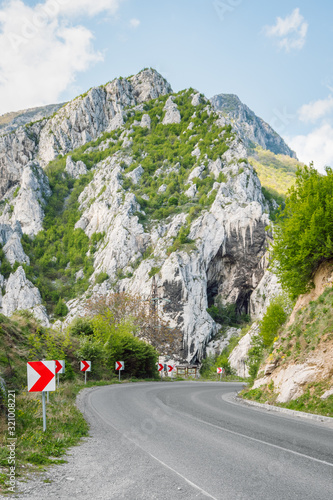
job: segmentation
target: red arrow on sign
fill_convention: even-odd
[[[81,369],[81,371],[85,372],[85,371],[89,369],[90,365],[87,361],[83,360],[82,362],[81,360],[82,365],[83,365]]]
[[[168,372],[172,372],[174,370],[174,366],[172,365],[167,365],[168,368]]]
[[[60,364],[58,360],[55,360],[56,366],[56,373],[58,373],[62,368],[61,362]]]
[[[40,375],[40,377],[30,389],[29,392],[36,392],[43,391],[45,388],[55,376],[55,372],[54,374],[44,363],[39,361],[34,361],[36,362],[28,362],[28,365]]]
[[[222,368],[220,367],[217,368],[217,373],[222,373]]]
[[[120,370],[124,367],[123,366],[122,362],[118,361],[116,361],[116,368],[114,369],[119,370]]]
[[[164,365],[160,363],[158,363],[158,371],[162,371],[164,369]]]

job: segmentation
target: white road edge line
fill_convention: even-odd
[[[155,460],[173,472],[187,482],[188,484],[196,489],[209,498],[213,500],[219,500],[215,497],[214,497],[197,485],[191,481],[171,467],[156,457],[136,443],[135,441],[131,439],[114,426],[110,421],[106,420],[104,417],[96,408],[91,402],[91,394],[88,394],[88,398],[90,406],[101,419],[108,425],[114,429],[122,436],[129,441],[133,443],[150,456]]]
[[[195,417],[189,416],[191,415],[186,414],[187,418],[189,418],[193,420],[215,428],[225,432],[245,438],[249,440],[275,448],[301,457],[306,458],[319,463],[333,467],[333,463],[327,462],[301,453],[266,442],[256,438],[251,437],[241,433],[235,432],[237,431],[232,431],[223,427],[204,421]],[[181,414],[182,412],[177,411]]]
[[[168,465],[153,455],[151,453],[147,452],[149,455],[157,461],[164,466],[169,469],[187,482],[188,484],[197,489],[203,494],[209,498],[213,499],[214,500],[218,500],[207,492],[191,481],[184,476]]]

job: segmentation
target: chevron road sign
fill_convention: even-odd
[[[29,392],[42,392],[42,402],[43,424],[43,431],[46,432],[46,409],[45,392],[54,391],[56,390],[56,381],[55,377],[56,371],[56,364],[54,360],[50,361],[33,361],[27,363],[27,382]]]
[[[63,360],[55,360],[56,366],[56,373],[59,374],[59,373],[61,374],[65,373],[65,361]]]
[[[160,371],[160,372],[164,369],[164,365],[160,363],[158,363],[158,371]]]
[[[115,369],[118,370],[119,376],[119,383],[120,381],[121,375],[121,371],[124,370],[124,361],[116,361],[115,365]]]
[[[84,360],[80,362],[80,371],[85,372],[90,372],[91,370],[91,361],[86,361]]]
[[[172,372],[177,368],[173,365],[167,365],[168,371],[168,372]]]
[[[55,376],[56,370],[55,365],[55,361],[33,361],[27,363],[28,392],[56,391]]]
[[[217,369],[217,373],[220,374],[224,373],[221,371],[223,370],[222,367],[218,367]]]
[[[59,374],[61,374],[65,373],[65,360],[55,360],[56,365],[57,383],[58,388],[60,385],[60,379]]]

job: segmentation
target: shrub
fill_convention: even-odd
[[[68,309],[68,308],[64,301],[60,298],[54,310],[54,312],[55,316],[59,317],[63,317],[67,315],[69,310]]]
[[[109,279],[109,275],[105,272],[100,272],[100,273],[96,275],[95,279],[95,283],[97,284],[101,284],[108,279]]]
[[[93,329],[90,318],[82,317],[84,318],[75,318],[68,328],[69,333],[76,336],[81,335],[88,336],[93,335]]]
[[[262,320],[260,322],[260,334],[263,340],[264,346],[268,347],[272,344],[278,333],[279,328],[283,325],[287,318],[286,306],[284,296],[278,296],[271,301]]]

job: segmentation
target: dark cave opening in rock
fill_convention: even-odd
[[[240,294],[237,299],[236,304],[236,314],[239,316],[246,314],[247,316],[250,312],[250,297],[253,290],[248,290],[244,289]]]
[[[218,285],[217,281],[207,282],[207,300],[208,306],[209,308],[214,305],[216,296],[218,295]]]

